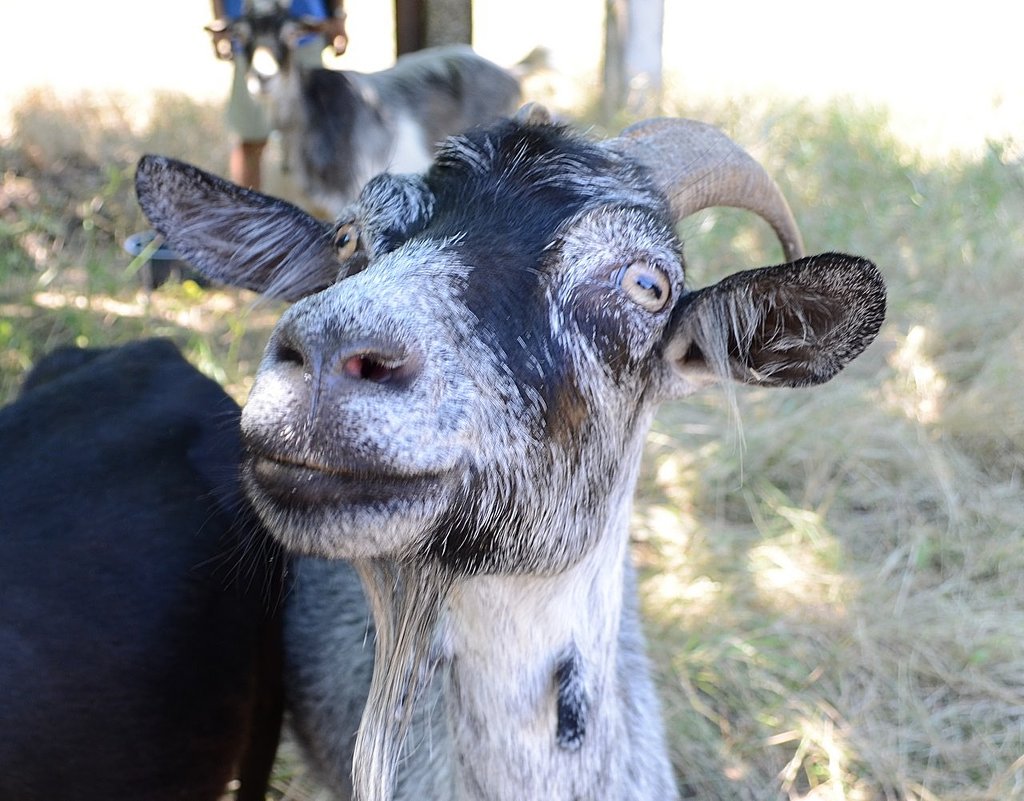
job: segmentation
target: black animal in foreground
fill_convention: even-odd
[[[215,383],[199,374],[167,340],[150,340],[108,350],[61,349],[45,359],[27,376],[21,396],[0,411],[0,797],[6,801],[105,801],[116,798],[203,801],[219,800],[231,778],[240,777],[239,801],[263,800],[281,724],[280,623],[277,614],[281,576],[276,550],[246,509],[237,481],[239,409]]]

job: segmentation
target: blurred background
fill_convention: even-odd
[[[953,801],[1024,800],[1024,317],[1024,69],[1020,47],[1024,5],[985,0],[963,5],[867,0],[857,4],[665,0],[659,113],[693,117],[719,125],[767,166],[789,199],[810,251],[842,250],[876,260],[890,286],[889,316],[877,342],[834,382],[812,391],[740,391],[738,419],[717,392],[662,410],[650,440],[633,526],[648,628],[683,798]],[[146,292],[123,241],[146,226],[130,186],[135,162],[142,152],[162,152],[225,173],[229,142],[223,112],[231,66],[216,60],[203,26],[211,17],[209,2],[192,0],[158,6],[115,0],[99,5],[56,0],[45,9],[7,2],[2,11],[0,106],[0,402],[13,397],[24,369],[57,344],[106,345],[154,334],[174,338],[193,362],[243,402],[278,307],[242,291],[201,286],[187,277]],[[608,107],[604,73],[607,11],[622,3],[473,0],[473,46],[499,64],[513,65],[540,45],[549,57],[526,81],[526,92],[594,136],[615,131],[636,116],[628,98]],[[682,223],[691,284],[705,285],[732,271],[781,259],[769,231],[740,211],[712,210]],[[359,71],[386,68],[396,54],[393,6],[380,0],[347,0],[349,50],[330,64]],[[275,798],[312,799],[322,794],[287,747],[275,778]],[[292,193],[284,176],[270,175],[270,191]]]
[[[977,150],[987,137],[1001,137],[1020,131],[1024,120],[1019,42],[1024,10],[1016,4],[992,0],[939,8],[923,1],[866,0],[847,10],[807,0],[780,0],[769,5],[730,0],[709,3],[665,0],[662,59],[668,91],[699,99],[766,94],[821,101],[838,96],[890,107],[893,127],[901,136],[939,156],[951,148]],[[0,53],[0,131],[10,131],[10,109],[27,88],[46,86],[65,98],[88,92],[113,92],[131,98],[137,114],[148,114],[155,92],[181,92],[196,100],[215,101],[223,99],[230,66],[214,61],[203,25],[212,17],[209,0],[182,0],[169,9],[111,0],[100,10],[72,0],[54,0],[41,20],[38,7],[7,1],[2,12],[7,35]],[[590,100],[601,68],[606,5],[600,0],[522,0],[510,6],[498,0],[474,0],[472,15],[473,45],[483,56],[510,66],[536,47],[544,47],[574,101]],[[335,64],[347,69],[372,70],[387,67],[395,57],[393,4],[384,0],[348,0],[350,47]]]

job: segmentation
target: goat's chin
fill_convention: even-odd
[[[398,557],[416,550],[418,533],[428,528],[439,515],[450,484],[446,476],[439,474],[402,475],[347,475],[326,472],[264,458],[252,458],[243,467],[244,485],[255,509],[274,537],[290,552],[319,557],[346,559]]]

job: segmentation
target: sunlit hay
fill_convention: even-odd
[[[135,137],[129,104],[126,98],[110,95],[82,94],[72,99],[58,99],[50,90],[36,89],[27,93],[12,112],[12,143],[23,150],[38,167],[55,166],[68,159],[87,159],[97,163],[129,159]]]
[[[864,787],[856,787],[855,763],[849,751],[842,722],[833,708],[823,705],[816,716],[804,718],[798,722],[798,727],[768,738],[766,746],[794,746],[793,755],[780,772],[779,779],[781,789],[788,797],[805,801],[865,801],[872,797]]]
[[[200,102],[180,93],[162,92],[153,98],[146,123],[139,132],[137,148],[138,154],[151,153],[182,159],[219,174],[226,174],[231,138],[226,128],[224,110],[220,103]]]
[[[980,461],[988,474],[1006,476],[1024,469],[1024,405],[1021,394],[1021,382],[1024,378],[1024,321],[998,337],[998,342],[986,349],[973,375],[950,392],[944,400],[945,408],[943,428],[962,442],[965,450]]]
[[[1024,685],[1024,651],[1013,631],[1024,625],[1017,601],[1024,596],[1019,516],[1007,503],[1020,502],[1020,489],[988,487],[960,453],[922,436],[919,421],[890,417],[883,403],[857,413],[837,396],[818,406],[808,394],[797,407],[773,401],[769,415],[745,407],[747,474],[781,481],[807,505],[784,503],[768,488],[753,494],[751,526],[738,526],[704,508],[703,532],[689,541],[696,578],[680,588],[676,605],[661,600],[665,584],[653,583],[651,600],[670,611],[676,622],[659,624],[659,634],[677,638],[669,686],[670,716],[682,736],[692,736],[694,710],[706,709],[707,732],[726,752],[699,768],[694,767],[696,744],[681,743],[678,763],[685,776],[704,770],[730,773],[755,799],[757,786],[777,786],[782,756],[790,766],[796,757],[793,743],[748,756],[744,739],[755,732],[767,740],[795,727],[808,706],[823,702],[837,710],[835,737],[849,750],[848,777],[830,790],[838,798],[1008,798],[985,788],[998,779],[1005,787],[1007,769],[1022,745],[1021,690]],[[778,650],[721,648],[709,656],[706,647],[725,631],[750,643],[768,632],[782,642]],[[771,686],[794,671],[794,663],[818,678],[804,686]],[[730,780],[710,798],[738,797]],[[685,614],[687,594],[701,597],[694,615]],[[738,477],[738,465],[723,477],[727,486]],[[806,797],[813,789],[804,786],[792,797]],[[752,732],[737,732],[742,720]]]
[[[228,138],[225,134],[222,109],[217,104],[201,103],[180,94],[160,92],[145,106],[113,93],[84,93],[72,98],[58,98],[51,90],[35,89],[26,93],[13,109],[11,143],[25,153],[36,166],[43,168],[59,167],[64,161],[85,159],[98,165],[132,163],[144,152],[154,152],[188,159],[207,168],[222,170],[226,166]]]
[[[57,345],[106,346],[145,336],[170,336],[205,373],[224,383],[237,401],[245,400],[268,331],[281,310],[276,303],[253,310],[251,293],[203,289],[190,282],[172,281],[150,295],[142,294],[138,276],[128,271],[131,258],[122,248],[126,236],[148,226],[135,201],[131,177],[138,154],[152,150],[170,152],[219,170],[226,163],[227,141],[223,134],[223,116],[218,104],[198,103],[180,95],[158,95],[148,108],[128,107],[118,97],[89,95],[64,100],[40,91],[27,95],[12,112],[12,138],[0,142],[3,167],[0,189],[0,304],[19,310],[0,319],[0,402],[16,393],[24,369]]]
[[[1020,648],[1000,633],[992,640],[993,629],[1023,624],[1020,611],[1007,614],[979,613],[977,600],[950,601],[934,593],[911,599],[901,615],[885,618],[873,610],[857,633],[857,644],[865,649],[857,672],[845,671],[839,697],[841,705],[858,710],[849,737],[872,763],[876,772],[912,797],[927,787],[936,797],[992,799],[1015,798],[997,790],[1024,746],[1022,730]]]
[[[1021,178],[1020,167],[994,158],[933,168],[886,150],[886,138],[851,124],[800,115],[777,118],[772,143],[798,133],[780,178],[811,248],[836,247],[875,258],[890,284],[890,317],[877,343],[831,383],[809,392],[737,392],[746,448],[740,453],[728,445],[728,412],[712,393],[661,413],[659,434],[690,454],[704,450],[704,458],[679,457],[692,468],[680,473],[694,524],[678,554],[668,548],[661,563],[671,578],[649,578],[647,608],[675,761],[684,787],[703,798],[941,799],[945,801],[992,801],[1024,797],[1024,625],[1023,420],[1024,359],[1019,304],[1024,292]],[[744,230],[742,214],[718,213],[689,231],[690,277],[703,286],[732,269],[762,263],[764,244]],[[669,448],[659,442],[651,458]]]
[[[890,357],[890,364],[896,375],[896,380],[888,386],[887,400],[910,418],[925,424],[937,422],[941,413],[940,404],[947,387],[947,381],[938,371],[935,364],[925,355],[924,347],[928,329],[921,325],[914,325],[907,332],[900,346]]]
[[[816,614],[835,619],[842,615],[846,583],[842,574],[822,567],[822,560],[798,541],[791,540],[787,542],[772,542],[755,546],[750,553],[750,569],[755,584],[767,607],[802,616]]]

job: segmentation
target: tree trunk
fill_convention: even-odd
[[[428,47],[447,44],[461,43],[472,44],[472,0],[395,0],[396,36],[396,48],[398,55]]]
[[[603,115],[608,124],[623,111],[631,117],[643,117],[655,115],[661,106],[662,71],[663,0],[606,0]]]

